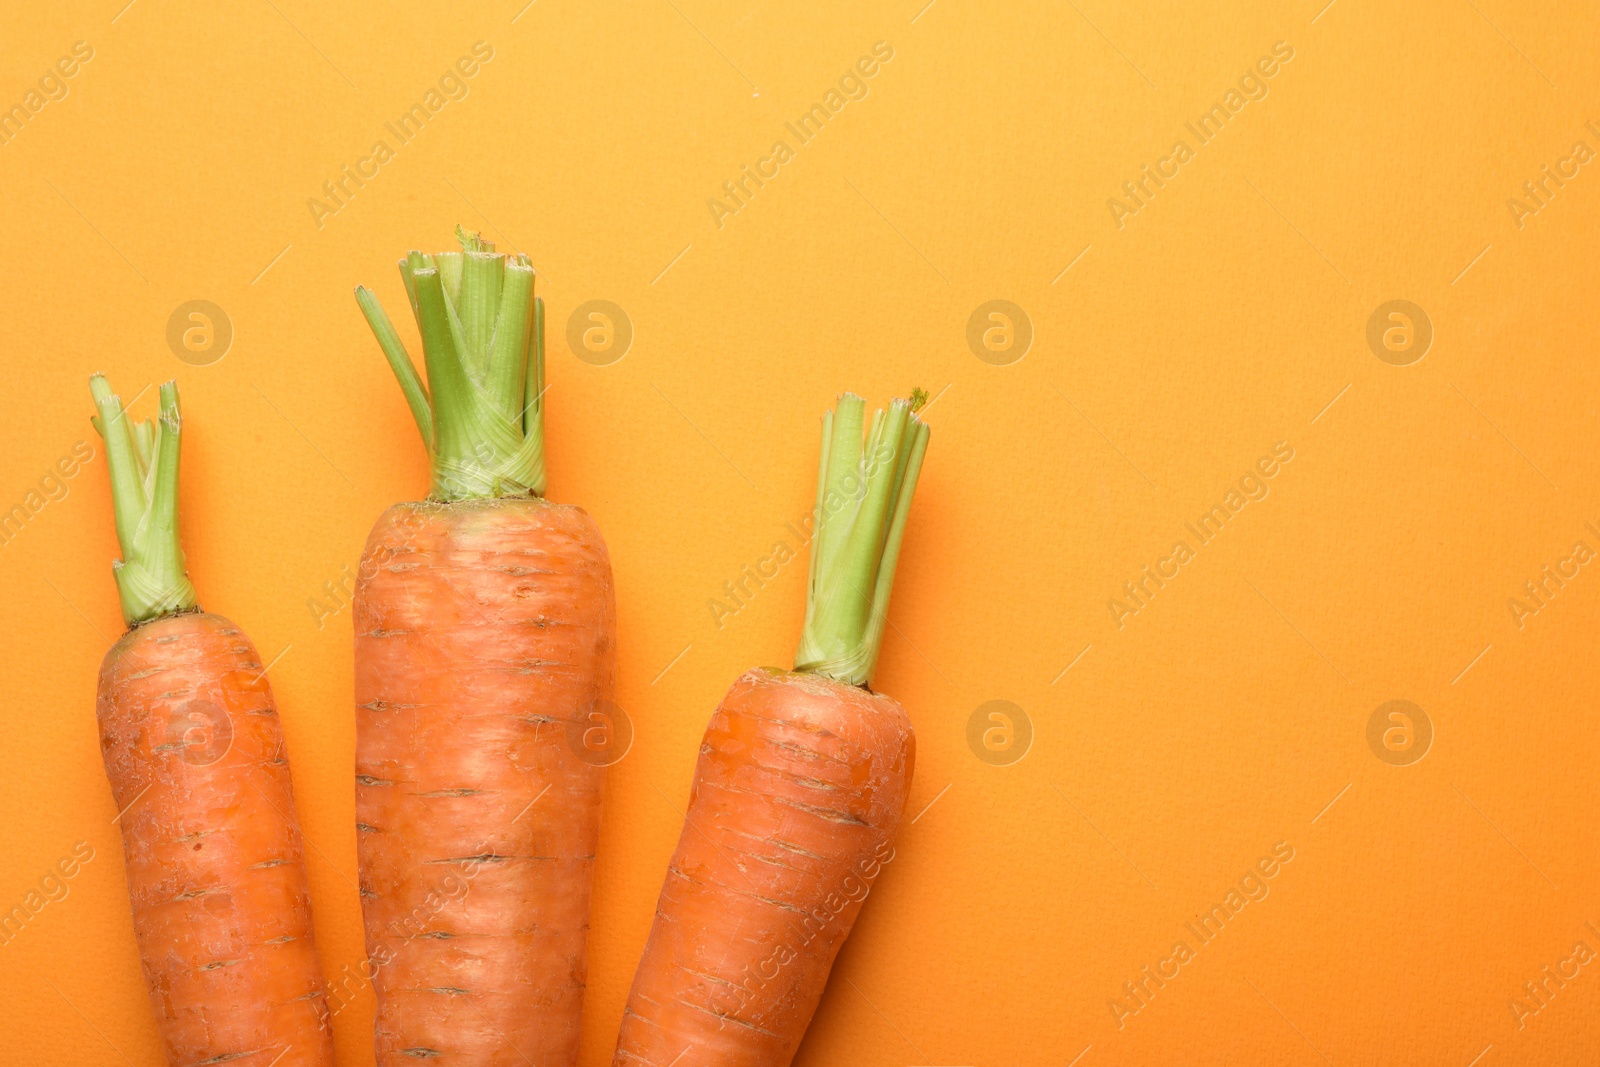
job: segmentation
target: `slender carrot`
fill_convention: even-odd
[[[92,421],[106,444],[117,530],[124,558],[113,565],[127,631],[105,656],[99,676],[97,715],[105,767],[118,809],[134,925],[152,1005],[170,1065],[231,1064],[251,1067],[330,1067],[334,1057],[324,981],[314,942],[301,832],[295,813],[283,732],[259,655],[247,637],[226,618],[199,610],[177,536],[177,498],[180,422],[176,385],[161,386],[159,423],[132,424],[102,375],[90,382],[98,413]]]
[[[543,307],[533,295],[534,271],[525,257],[497,255],[486,241],[458,230],[463,252],[409,255],[400,267],[425,351],[427,388],[373,293],[359,288],[356,297],[400,383],[432,460],[432,493],[427,501],[394,505],[378,520],[367,543],[355,590],[356,783],[360,887],[377,1004],[375,1045],[380,1066],[437,1058],[442,1063],[552,1067],[575,1064],[586,967],[588,914],[613,687],[615,613],[609,557],[597,527],[582,509],[543,501]]]
[[[683,830],[660,893],[652,929],[627,1000],[613,1067],[786,1067],[792,1060],[822,995],[832,964],[879,872],[893,857],[892,842],[910,790],[915,748],[911,722],[897,701],[869,690],[905,524],[929,431],[914,414],[926,397],[919,391],[875,414],[863,449],[863,400],[847,393],[824,421],[806,620],[794,672],[762,667],[742,675],[725,695],[702,740]]]

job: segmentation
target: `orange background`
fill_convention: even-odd
[[[186,407],[182,529],[201,603],[242,623],[267,658],[288,737],[325,965],[335,981],[363,954],[355,889],[349,611],[318,621],[308,603],[353,563],[384,506],[426,492],[426,464],[402,399],[350,295],[369,282],[398,318],[405,302],[393,263],[408,247],[443,248],[457,220],[533,257],[549,309],[549,494],[594,513],[613,551],[620,612],[620,702],[637,725],[633,751],[611,771],[596,891],[584,1064],[606,1064],[710,709],[744,668],[789,663],[802,615],[804,565],[792,565],[719,628],[707,604],[811,506],[819,413],[846,387],[879,402],[916,384],[939,396],[877,683],[906,704],[920,735],[911,824],[843,953],[799,1065],[1574,1064],[1600,1060],[1600,973],[1588,966],[1520,1024],[1509,1002],[1583,941],[1600,952],[1600,841],[1593,816],[1600,577],[1591,564],[1519,628],[1507,602],[1600,524],[1595,297],[1600,168],[1590,162],[1522,226],[1506,202],[1600,126],[1600,25],[1577,4],[1478,0],[1042,4],[501,0],[455,14],[442,4],[68,0],[10,15],[0,97],[9,107],[81,39],[95,54],[0,152],[10,353],[0,506],[18,505],[79,439],[97,456],[0,548],[5,693],[2,908],[21,902],[49,866],[86,840],[96,856],[0,955],[9,1063],[157,1065],[161,1057],[140,977],[92,711],[97,662],[118,631],[110,507],[85,378],[104,369],[124,396],[176,375]],[[1119,629],[1107,605],[1280,440],[1295,451],[1256,500]],[[315,222],[307,204],[480,39],[495,57],[337,213]],[[1294,58],[1121,229],[1106,202],[1157,160],[1279,40]],[[636,336],[619,363],[583,363],[564,340],[572,309],[593,298],[623,306]],[[192,298],[222,306],[236,335],[223,359],[192,367],[167,346],[168,315]],[[1021,361],[991,366],[968,349],[967,317],[991,298],[1019,304],[1035,334]],[[1394,298],[1419,304],[1435,330],[1424,359],[1394,367],[1368,348],[1368,316]],[[1025,759],[996,767],[967,746],[968,716],[991,699],[1022,707],[1036,735]],[[1394,698],[1423,708],[1435,737],[1421,762],[1391,766],[1367,746],[1368,717]],[[895,53],[809,145],[784,130],[879,40]],[[1295,855],[1209,946],[1184,931],[1280,841]],[[782,138],[795,157],[719,228],[706,202]],[[1182,938],[1196,957],[1122,1025],[1109,1003]],[[342,1062],[370,1063],[371,993],[335,1019]]]

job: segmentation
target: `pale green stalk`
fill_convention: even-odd
[[[187,576],[178,531],[177,508],[181,422],[176,384],[171,381],[160,386],[159,428],[153,419],[133,426],[103,374],[91,376],[90,386],[98,414],[90,419],[104,442],[110,474],[116,530],[123,558],[112,563],[124,619],[130,627],[164,616],[197,609],[195,589]]]
[[[876,410],[863,448],[864,400],[849,393],[840,396],[836,409],[824,416],[805,624],[796,658],[796,670],[814,672],[852,685],[868,686],[875,669],[904,530],[930,431],[916,414],[927,398],[919,389],[910,398],[892,400],[888,411]]]
[[[542,407],[539,398],[543,385],[543,303],[533,296],[535,273],[527,257],[496,254],[491,243],[458,227],[457,236],[463,250],[426,255],[412,250],[399,266],[422,343],[428,385],[424,386],[413,362],[373,292],[358,287],[356,298],[403,391],[430,457],[432,475],[430,498],[443,501],[542,494],[545,487]]]

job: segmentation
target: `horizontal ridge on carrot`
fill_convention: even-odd
[[[259,655],[247,637],[228,619],[199,610],[178,540],[177,497],[181,422],[175,383],[161,385],[159,421],[133,425],[102,375],[90,380],[98,414],[92,420],[106,446],[121,559],[113,565],[127,631],[105,656],[100,672],[97,711],[102,755],[117,805],[134,926],[153,1009],[169,1063],[177,1067],[225,1063],[247,1067],[330,1067],[334,1056],[324,980],[314,941],[301,830],[296,818],[283,732]]]
[[[893,857],[892,843],[910,790],[915,748],[911,722],[896,700],[868,689],[880,648],[896,563],[930,431],[915,414],[927,397],[919,390],[875,413],[863,446],[864,400],[846,393],[824,419],[805,621],[794,672],[764,667],[746,673],[728,690],[704,734],[682,833],[664,880],[653,925],[625,1007],[613,1067],[788,1067],[820,1001],[831,967],[878,873]]]
[[[427,500],[392,506],[369,535],[354,593],[357,833],[361,899],[377,1006],[374,1049],[380,1066],[432,1061],[490,1067],[575,1065],[586,973],[586,937],[606,750],[613,691],[615,611],[609,556],[598,529],[584,510],[543,500],[543,310],[528,257],[496,254],[491,244],[458,228],[461,250],[427,255],[413,251],[399,266],[424,349],[426,387],[374,293],[358,288],[357,300],[403,390],[431,460],[432,490]]]

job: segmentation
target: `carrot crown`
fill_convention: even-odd
[[[456,233],[462,250],[427,255],[414,250],[398,263],[423,347],[428,385],[423,384],[411,358],[373,291],[359,286],[355,297],[399,382],[429,454],[432,469],[430,498],[443,501],[542,494],[545,487],[542,404],[544,377],[543,302],[533,295],[535,272],[527,256],[495,254],[492,244],[458,226]]]
[[[864,399],[849,393],[842,394],[835,409],[824,416],[805,625],[796,657],[796,670],[817,673],[852,685],[867,686],[873,675],[882,638],[894,574],[909,509],[929,437],[929,429],[916,415],[928,397],[920,388],[909,398],[892,400],[888,410],[876,410],[863,446]]]
[[[110,476],[116,529],[123,558],[112,563],[125,623],[131,627],[160,617],[196,609],[196,592],[188,577],[178,535],[177,498],[181,428],[178,395],[175,381],[160,386],[159,428],[155,419],[132,424],[104,375],[96,374],[89,381],[98,414],[90,419],[105,445]]]

